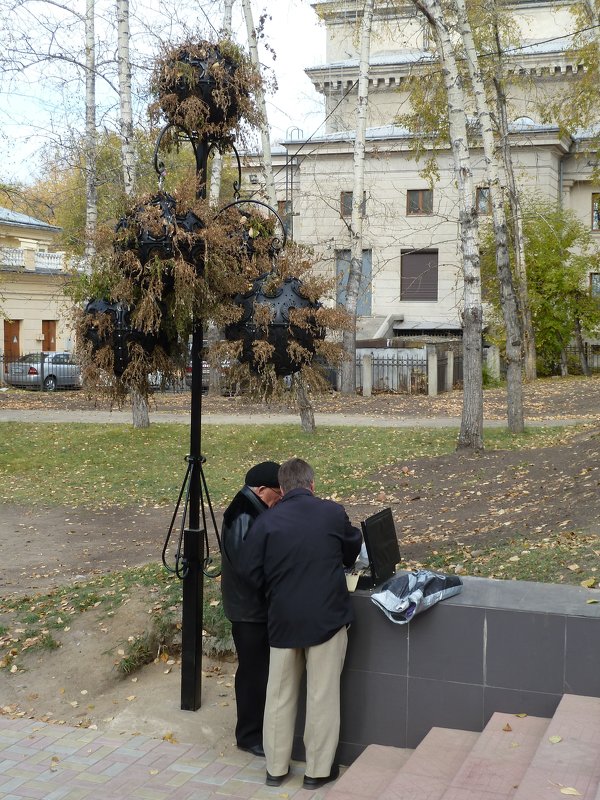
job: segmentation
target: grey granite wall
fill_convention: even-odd
[[[414,748],[433,726],[481,731],[495,710],[541,716],[551,716],[563,693],[600,696],[600,604],[587,604],[589,599],[600,600],[600,591],[550,584],[465,578],[462,594],[441,602],[406,625],[394,625],[371,601],[369,592],[355,592],[352,597],[357,619],[349,632],[349,646],[342,682],[342,722],[338,757],[341,764],[350,764],[368,744],[375,743]],[[300,713],[294,756],[301,757],[303,717]]]

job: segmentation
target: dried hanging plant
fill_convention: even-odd
[[[342,310],[322,307],[318,299],[333,288],[313,275],[301,280],[314,267],[312,254],[295,244],[282,251],[284,237],[281,220],[259,203],[234,203],[217,213],[204,199],[182,200],[161,190],[155,195],[136,198],[118,224],[112,237],[99,236],[95,268],[88,282],[89,294],[96,300],[77,313],[76,330],[86,385],[120,402],[132,386],[143,395],[149,394],[148,375],[158,372],[164,381],[181,379],[188,359],[188,344],[194,319],[240,331],[240,339],[220,344],[212,358],[227,358],[252,392],[268,399],[282,390],[281,376],[300,369],[313,389],[321,385],[319,362],[330,363],[341,358],[341,348],[325,336],[326,330],[340,330],[349,323]],[[155,118],[164,117],[170,126],[185,130],[195,150],[199,142],[230,145],[245,125],[256,126],[262,121],[252,96],[260,84],[260,77],[243,51],[231,41],[188,40],[180,45],[166,47],[155,65],[151,88],[155,101],[149,110]],[[274,315],[275,300],[294,280],[295,294],[285,311],[285,326]],[[240,298],[249,297],[261,275],[262,302],[240,303]],[[181,141],[168,127],[158,143],[168,148]],[[190,192],[182,187],[182,197]]]
[[[230,40],[211,41],[191,39],[180,44],[166,46],[156,63],[151,82],[151,94],[155,99],[149,110],[152,118],[157,120],[162,116],[169,122],[215,142],[230,139],[234,133],[239,136],[243,126],[258,127],[263,121],[254,99],[254,94],[261,85],[261,77],[249,58],[240,47]]]

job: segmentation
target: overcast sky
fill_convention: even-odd
[[[323,101],[304,72],[305,67],[323,63],[325,59],[325,32],[308,0],[252,0],[256,24],[261,13],[267,10],[271,18],[265,22],[266,39],[276,54],[276,59],[262,47],[261,59],[275,71],[279,88],[277,94],[266,97],[273,141],[283,140],[298,127],[306,137],[315,132],[323,121]],[[39,150],[50,139],[55,142],[61,140],[61,127],[67,117],[70,126],[83,130],[82,105],[72,101],[72,84],[63,91],[58,91],[48,77],[51,68],[46,65],[29,71],[22,75],[16,73],[10,82],[4,80],[0,97],[0,146],[1,180],[29,182],[35,179],[40,163]],[[164,0],[137,0],[136,11],[151,21],[158,36],[177,37],[177,21],[174,14],[164,15]],[[220,28],[222,20],[216,13],[193,15],[186,9],[185,0],[174,1],[186,24],[201,31],[211,27]],[[114,129],[114,97],[108,98],[103,83],[98,83],[98,126]],[[105,13],[114,13],[115,0],[96,0],[99,12],[96,28],[97,39],[102,43],[102,5]],[[239,42],[246,43],[246,32],[237,0],[234,9],[234,34]],[[42,9],[52,8],[40,0],[33,0],[28,7]],[[81,5],[82,0],[72,0],[72,8]],[[35,27],[36,17],[32,15],[31,26]]]

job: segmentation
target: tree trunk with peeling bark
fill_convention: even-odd
[[[123,177],[125,192],[129,197],[135,192],[135,173],[136,163],[134,143],[131,78],[131,65],[129,48],[130,42],[129,11],[129,0],[117,0],[118,50],[119,99],[120,107],[120,133]]]
[[[497,122],[501,146],[502,157],[506,178],[514,244],[515,269],[519,302],[519,309],[522,325],[525,374],[526,380],[531,381],[537,379],[537,362],[535,336],[529,298],[522,213],[510,146],[505,85],[502,62],[502,50],[495,6],[495,0],[489,0],[487,7],[494,29],[495,53],[496,61],[495,65],[494,84],[496,97]]]
[[[458,449],[483,450],[483,390],[482,367],[482,308],[477,219],[473,176],[468,142],[465,94],[448,22],[439,0],[413,0],[414,5],[425,17],[430,24],[437,47],[447,98],[449,129],[459,200],[459,221],[464,289],[463,290],[463,375],[464,387],[461,426],[458,441]]]
[[[97,207],[97,172],[96,168],[97,146],[96,115],[96,96],[95,83],[96,79],[95,38],[95,9],[94,0],[86,0],[85,32],[86,36],[85,57],[86,64],[85,79],[85,171],[86,205],[85,258],[87,268],[91,269],[91,260],[95,252],[95,238],[98,212]]]
[[[256,101],[263,118],[263,122],[260,129],[263,157],[263,168],[266,185],[265,190],[269,204],[276,209],[277,203],[273,172],[270,141],[270,134],[265,99],[263,89],[259,88],[256,93]],[[254,24],[250,0],[242,0],[242,4],[247,31],[250,56],[252,62],[256,69],[261,73],[258,51],[256,30]]]
[[[292,383],[296,401],[300,417],[302,431],[306,433],[314,433],[316,429],[314,414],[314,407],[310,400],[304,380],[300,371],[294,374]]]
[[[524,426],[522,376],[522,340],[520,319],[512,275],[508,245],[508,231],[491,115],[488,104],[483,78],[481,74],[477,52],[464,0],[456,0],[460,34],[465,48],[467,63],[475,100],[483,147],[486,173],[491,195],[493,228],[496,246],[496,265],[500,291],[501,304],[506,332],[508,428],[513,433],[523,433]]]
[[[350,262],[345,290],[345,307],[351,318],[351,327],[343,332],[342,343],[344,354],[341,366],[340,383],[340,390],[342,394],[350,395],[356,393],[356,316],[363,266],[363,217],[364,171],[367,115],[369,84],[369,62],[374,0],[366,0],[364,6],[361,27],[359,74],[356,107],[356,127],[354,144],[352,209],[350,227],[351,244],[350,251]]]
[[[117,0],[118,36],[118,72],[120,115],[120,131],[123,183],[125,192],[128,197],[132,196],[135,191],[135,153],[133,139],[133,124],[131,78],[130,43],[129,12],[129,0]],[[146,428],[150,427],[150,422],[147,396],[142,392],[138,386],[129,386],[132,409],[133,428]]]
[[[218,205],[220,197],[221,180],[223,160],[219,150],[215,148],[212,160],[209,195],[209,202],[214,206]],[[232,12],[234,0],[224,0],[224,9],[222,30],[225,38],[231,38],[232,34]]]

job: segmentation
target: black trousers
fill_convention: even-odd
[[[236,741],[239,746],[251,747],[262,743],[262,734],[264,710],[269,667],[269,647],[266,623],[234,622],[232,624],[232,633],[238,657],[238,667],[235,678],[235,686],[237,713]]]

